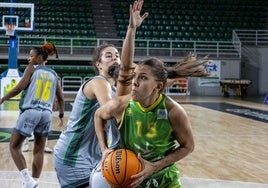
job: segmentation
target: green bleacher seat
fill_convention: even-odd
[[[212,1],[208,0],[148,0],[144,3],[143,10],[149,12],[149,16],[138,30],[137,39],[162,39],[175,40],[179,39],[192,40],[232,40],[232,29],[264,29],[266,20],[266,12],[267,2],[264,0],[252,1],[254,0],[239,0],[235,1],[223,0]],[[54,1],[41,0],[35,2],[35,34],[42,36],[70,37],[95,38],[96,35],[93,20],[93,16],[91,6],[91,1],[78,0]],[[111,0],[115,22],[117,25],[118,37],[122,38],[125,37],[125,31],[127,27],[129,18],[129,5],[133,1],[115,0]],[[31,0],[22,0],[22,2],[31,3]]]
[[[265,0],[261,0],[257,2],[250,0],[240,0],[232,2],[228,0],[219,0],[211,2],[210,0],[179,0],[179,2],[175,0],[156,0],[149,0],[144,3],[144,9],[150,13],[149,17],[145,21],[141,29],[145,34],[139,33],[138,37],[148,37],[148,32],[145,30],[158,30],[159,34],[155,33],[152,38],[159,36],[159,38],[174,39],[178,37],[189,40],[232,40],[232,29],[263,29],[265,25],[265,19],[261,20],[260,18],[265,18],[265,7],[267,6]],[[120,10],[128,10],[129,2],[127,2],[112,0],[112,6]],[[124,16],[116,14],[115,19],[126,16],[128,16],[128,12],[124,11]],[[183,33],[183,36],[173,35],[179,31]],[[126,19],[124,24],[128,24],[128,19]],[[222,32],[222,28],[224,28],[224,33]],[[117,21],[117,23],[122,22],[124,21]],[[168,34],[165,33],[166,30]]]

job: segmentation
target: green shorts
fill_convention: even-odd
[[[144,181],[137,187],[140,188],[155,188],[153,187],[162,188],[182,188],[182,186],[180,180],[180,174],[178,169],[176,165],[174,164],[170,166],[163,169],[162,170],[155,173],[150,177]]]

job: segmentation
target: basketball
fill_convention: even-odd
[[[126,149],[118,149],[113,151],[104,159],[104,160],[102,164],[102,173],[104,177],[110,185],[115,187],[118,188],[125,187],[123,188],[128,187],[131,182],[132,181],[131,176],[136,174],[140,172],[142,169],[142,165],[136,154],[130,150]]]

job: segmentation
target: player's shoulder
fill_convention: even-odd
[[[171,109],[179,111],[184,111],[183,106],[182,108],[181,104],[178,104],[180,103],[171,97],[169,96],[166,96],[166,101],[165,99],[166,106],[169,112]]]
[[[108,92],[109,94],[111,91],[111,85],[107,80],[102,78],[103,77],[94,77],[92,78],[85,83],[84,90],[88,90],[92,91],[96,94],[97,93],[101,94],[101,95]]]
[[[110,85],[109,81],[104,77],[99,75],[95,76],[91,78],[87,81],[87,84],[96,86],[97,87],[102,87]]]

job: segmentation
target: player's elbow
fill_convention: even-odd
[[[194,151],[195,147],[194,141],[190,146],[189,151],[189,153],[192,153]]]
[[[101,124],[99,123],[102,122],[101,114],[102,114],[100,109],[96,110],[96,111],[94,115],[94,120],[96,126],[97,123],[97,125]]]
[[[193,152],[195,148],[195,144],[193,140],[190,141],[190,139],[188,142],[183,145],[185,146],[183,146],[186,151],[187,155],[188,155]]]

